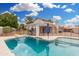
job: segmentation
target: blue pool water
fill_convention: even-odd
[[[11,51],[13,53],[17,56],[79,56],[79,51],[78,53],[79,49],[79,40],[75,40],[71,38],[57,38],[56,40],[52,41],[48,42],[50,41],[41,40],[41,38],[26,37],[21,37],[23,38],[18,38],[6,40],[5,43],[6,43],[8,47]]]

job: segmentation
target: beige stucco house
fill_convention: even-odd
[[[57,29],[55,24],[52,22],[48,20],[39,18],[35,18],[37,19],[33,20],[33,23],[27,24],[26,23],[26,28],[33,31],[31,31],[32,33],[32,35],[38,35],[36,36],[42,35],[46,35],[45,31],[44,33],[45,28],[47,25],[48,24],[49,24],[50,30],[49,36],[50,35],[54,35],[52,34],[57,33]]]
[[[79,34],[79,27],[76,27],[72,28],[72,29],[74,33]]]

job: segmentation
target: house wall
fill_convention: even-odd
[[[49,25],[50,29],[50,33],[49,34],[52,35],[55,33],[57,33],[57,28],[54,26],[50,26],[50,23]],[[40,31],[39,30],[40,34],[38,35],[44,35],[48,33],[46,33],[44,32],[45,28],[45,26],[41,26],[39,27]]]
[[[52,33],[57,33],[57,29],[54,25],[52,28]]]
[[[29,24],[27,27],[28,29],[31,25],[31,27],[34,27],[34,31],[31,31],[35,33],[36,29],[35,27],[39,26],[39,35],[44,35],[45,33],[44,34],[45,25],[46,27],[48,22],[49,26],[51,29],[49,34],[51,34],[52,36],[52,34],[57,32],[57,29],[55,25],[51,22],[38,19],[36,20],[34,20],[33,23]]]
[[[42,20],[38,19],[32,23],[34,24],[32,25],[37,26],[46,26],[47,24],[45,23],[48,23]]]
[[[73,28],[73,32],[79,34],[79,28]]]

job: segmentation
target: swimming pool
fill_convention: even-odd
[[[5,41],[5,43],[6,43],[8,47],[11,51],[13,53],[17,56],[79,56],[79,51],[78,53],[79,49],[79,40],[75,40],[71,38],[57,38],[57,39],[53,41],[49,41],[41,40],[41,38],[27,37],[22,37],[20,38],[10,39]]]

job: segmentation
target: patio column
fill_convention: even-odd
[[[39,36],[39,26],[36,26],[36,36]]]

